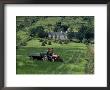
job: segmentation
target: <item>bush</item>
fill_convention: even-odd
[[[66,40],[65,39],[64,44],[68,44],[68,41]]]
[[[47,40],[44,40],[44,43],[47,44]]]
[[[19,49],[21,47],[18,45],[16,45],[16,49]]]
[[[61,40],[60,39],[59,44],[63,44]]]
[[[26,42],[22,42],[21,45],[22,46],[26,46],[28,44]]]
[[[27,41],[33,40],[32,39],[32,37],[29,37]]]
[[[28,39],[31,39],[28,34],[27,32],[23,31],[18,31],[16,37],[17,38],[16,41],[17,39],[16,44],[18,46],[26,46],[28,44],[26,42],[30,40]]]
[[[87,44],[88,44],[88,40],[87,39],[83,39],[82,42],[82,43]]]
[[[76,39],[73,39],[73,42],[78,43],[80,43],[80,40]]]
[[[82,42],[83,43],[87,45],[92,41],[85,39],[83,39]]]
[[[51,40],[50,42],[49,40],[48,45],[52,45]]]
[[[90,41],[91,44],[94,44],[94,41]]]
[[[38,41],[40,42],[43,42],[44,40],[42,38]]]
[[[44,43],[43,41],[41,46],[45,46],[45,41]]]

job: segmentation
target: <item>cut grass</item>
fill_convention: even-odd
[[[40,43],[37,39],[33,39],[35,40],[32,40],[28,42],[27,41],[27,46],[24,46],[19,49],[17,49],[17,54],[16,58],[17,56],[16,69],[16,73],[19,74],[83,74],[85,73],[85,69],[86,59],[85,61],[86,55],[86,50],[87,48],[85,44],[79,43],[60,44],[54,43],[52,41],[52,45],[47,45],[46,43],[46,46],[41,46],[41,41]],[[36,52],[42,52],[47,51],[47,48],[54,48],[54,52],[57,54],[58,54],[63,58],[64,62],[52,62],[46,61],[44,62],[40,61],[36,61],[30,60],[29,56],[28,58],[29,53]]]

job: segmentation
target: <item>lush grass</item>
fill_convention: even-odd
[[[17,55],[16,68],[17,72],[15,73],[20,74],[84,74],[85,72],[85,67],[86,69],[85,65],[87,64],[86,58],[87,58],[86,54],[87,48],[85,44],[81,43],[75,43],[61,44],[53,43],[52,41],[52,45],[47,45],[46,43],[46,46],[41,46],[41,42],[40,42],[36,39],[34,39],[32,40],[28,42],[27,41],[27,46],[22,47],[19,49],[17,49]],[[45,62],[41,61],[36,61],[30,60],[29,56],[28,58],[29,53],[36,52],[43,52],[47,50],[47,48],[54,48],[54,52],[58,54],[63,58],[64,62],[55,62],[43,61]]]

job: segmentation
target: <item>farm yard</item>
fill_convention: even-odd
[[[89,24],[91,24],[90,20],[93,21],[93,19],[91,19],[89,20],[90,17],[86,18],[86,20],[84,17],[79,17],[73,19],[73,20],[81,22],[86,21],[84,22],[90,22],[87,26],[86,24],[82,25],[82,23],[74,26],[75,27],[68,28],[73,24],[67,25],[67,24],[61,25],[61,23],[57,23],[58,20],[59,22],[59,17],[49,17],[45,18],[39,17],[39,19],[35,17],[32,18],[23,16],[22,17],[18,16],[17,17],[17,33],[16,54],[16,74],[94,74],[94,43],[93,31],[92,32],[89,30],[93,30],[91,28],[92,27],[88,28]],[[55,54],[58,54],[63,60],[63,62],[52,62],[48,60],[43,61],[41,60],[36,60],[38,59],[33,60],[33,59],[29,57],[30,53],[34,53],[47,52],[48,50],[48,48],[53,48]],[[65,18],[63,17],[65,19],[61,22],[66,22],[68,23],[68,19],[66,16]],[[35,23],[33,23],[29,21],[34,19],[34,20],[38,19],[38,21],[32,21]],[[49,37],[48,32],[53,32]],[[20,21],[21,19],[24,20],[26,19],[28,21]],[[43,20],[47,20],[47,22],[43,22]],[[52,23],[53,25],[52,25],[48,23]],[[50,19],[52,20],[54,21],[50,21]],[[78,19],[78,20],[75,19],[79,18]],[[83,18],[84,18],[84,20],[82,20]]]

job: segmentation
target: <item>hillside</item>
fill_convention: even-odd
[[[17,35],[17,45],[21,43],[22,43],[26,42],[34,37],[47,38],[48,36],[48,32],[57,32],[64,31],[62,32],[69,31],[68,36],[72,38],[74,36],[75,36],[73,32],[79,32],[79,36],[75,37],[82,41],[84,39],[94,38],[94,17],[92,16],[17,16],[16,19],[16,25],[17,29],[16,27]]]
[[[94,17],[92,16],[17,16],[16,19],[16,73],[19,74],[93,74],[94,72]]]

